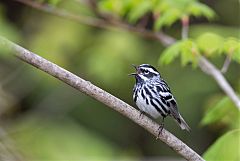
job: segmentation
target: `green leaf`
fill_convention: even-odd
[[[164,26],[169,26],[171,25],[179,19],[181,18],[181,14],[180,10],[176,9],[171,9],[169,10],[160,16],[158,18],[155,22],[154,25],[154,29],[157,30],[161,29],[163,25]]]
[[[206,5],[198,2],[193,2],[195,3],[191,3],[191,5],[190,5],[186,8],[186,12],[190,15],[195,15],[193,16],[197,17],[203,16],[209,19],[210,20],[214,18],[215,14],[215,12],[210,8]]]
[[[198,47],[202,53],[203,53],[207,56],[214,56],[219,54],[222,53],[222,47],[224,43],[224,39],[220,36],[216,34],[210,33],[206,33],[202,35],[197,38],[196,42],[198,46]]]
[[[103,12],[113,15],[117,16],[121,16],[124,14],[122,13],[124,10],[124,4],[123,2],[125,1],[111,0],[103,0],[98,3],[98,7],[101,12]]]
[[[240,159],[240,155],[239,151],[240,147],[239,141],[240,135],[240,131],[238,128],[237,130],[233,130],[225,134],[218,139],[214,144],[209,147],[207,151],[203,154],[204,159],[208,161],[239,161]]]
[[[227,54],[234,52],[238,49],[236,48],[239,48],[239,44],[240,42],[235,38],[231,37],[227,39],[224,43],[223,52],[225,52]]]
[[[159,62],[160,64],[164,64],[165,65],[170,63],[179,55],[180,51],[181,44],[182,42],[180,41],[176,43],[164,50],[164,51],[160,57]]]
[[[224,42],[223,51],[224,53],[228,55],[232,55],[232,59],[239,63],[240,63],[240,41],[235,38],[229,38]]]
[[[171,8],[171,6],[168,1],[156,1],[156,4],[154,4],[153,9],[154,13],[158,13],[156,14],[161,13],[162,13],[166,11],[170,8]]]
[[[197,59],[198,61],[197,57],[199,54],[199,53],[198,49],[196,45],[192,40],[188,39],[183,41],[182,40],[181,47],[181,62],[183,66],[188,65],[186,64],[191,63],[194,65],[192,66],[197,66]]]
[[[198,57],[199,53],[197,46],[192,40],[188,39],[186,40],[184,40],[180,41],[169,47],[164,51],[159,60],[159,63],[165,65],[171,63],[180,53],[181,58],[181,62],[183,66],[189,63],[193,63],[191,64],[195,67],[197,64]]]
[[[133,23],[135,22],[144,15],[152,9],[152,2],[150,1],[142,1],[141,3],[137,3],[139,4],[137,5],[133,8],[131,10],[129,13],[128,17],[129,21]]]
[[[239,42],[238,47],[234,53],[233,52],[232,59],[234,60],[239,63],[240,63],[240,44]]]
[[[205,115],[201,121],[201,125],[207,125],[215,123],[222,124],[220,123],[231,125],[234,127],[238,126],[238,122],[240,118],[240,113],[239,111],[230,99],[230,98],[226,96],[222,98],[211,108],[210,108],[207,110]]]

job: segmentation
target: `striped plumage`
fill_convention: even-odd
[[[184,130],[190,131],[189,127],[180,114],[179,114],[176,101],[173,95],[172,94],[170,89],[166,82],[162,79],[158,71],[152,66],[148,64],[143,64],[138,66],[134,66],[136,70],[136,73],[132,73],[131,75],[135,75],[136,83],[133,90],[133,99],[136,104],[140,110],[140,111],[148,114],[154,118],[159,118],[157,117],[162,116],[164,122],[164,118],[169,115],[173,117],[176,122],[178,123],[181,128],[182,129],[186,129]],[[163,127],[163,122],[162,125]]]

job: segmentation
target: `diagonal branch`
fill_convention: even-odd
[[[144,128],[148,131],[155,136],[158,136],[158,131],[159,125],[150,119],[148,117],[144,116],[140,118],[139,116],[139,112],[134,108],[123,101],[119,99],[107,92],[94,85],[90,82],[83,79],[66,70],[47,60],[29,51],[18,45],[13,43],[6,39],[0,36],[0,46],[4,47],[7,46],[10,50],[14,52],[15,56],[21,60],[43,71],[67,84],[81,92],[85,93],[87,95],[92,97],[100,102],[117,111],[126,117],[127,117],[136,123]],[[186,159],[193,161],[204,161],[199,155],[171,133],[164,129],[159,137],[160,141],[161,140],[178,153]]]

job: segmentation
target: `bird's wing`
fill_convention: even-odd
[[[155,87],[160,89],[158,91],[160,98],[162,101],[163,102],[162,98],[163,99],[164,99],[169,109],[170,113],[170,116],[171,114],[182,129],[187,129],[185,130],[190,131],[190,127],[188,125],[179,113],[178,110],[177,102],[176,101],[173,95],[172,94],[170,89],[166,82],[163,80],[157,83],[160,83]],[[158,87],[162,87],[160,88]]]
[[[161,81],[157,83],[155,87],[157,88],[157,91],[161,100],[166,102],[166,103],[169,108],[170,113],[175,119],[179,120],[180,117],[179,114],[177,106],[177,103],[172,93],[171,92],[170,88],[164,80],[161,80]]]

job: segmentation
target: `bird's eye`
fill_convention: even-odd
[[[149,71],[146,69],[140,69],[142,74],[149,74]]]
[[[149,74],[149,71],[148,70],[144,70],[144,74]]]

